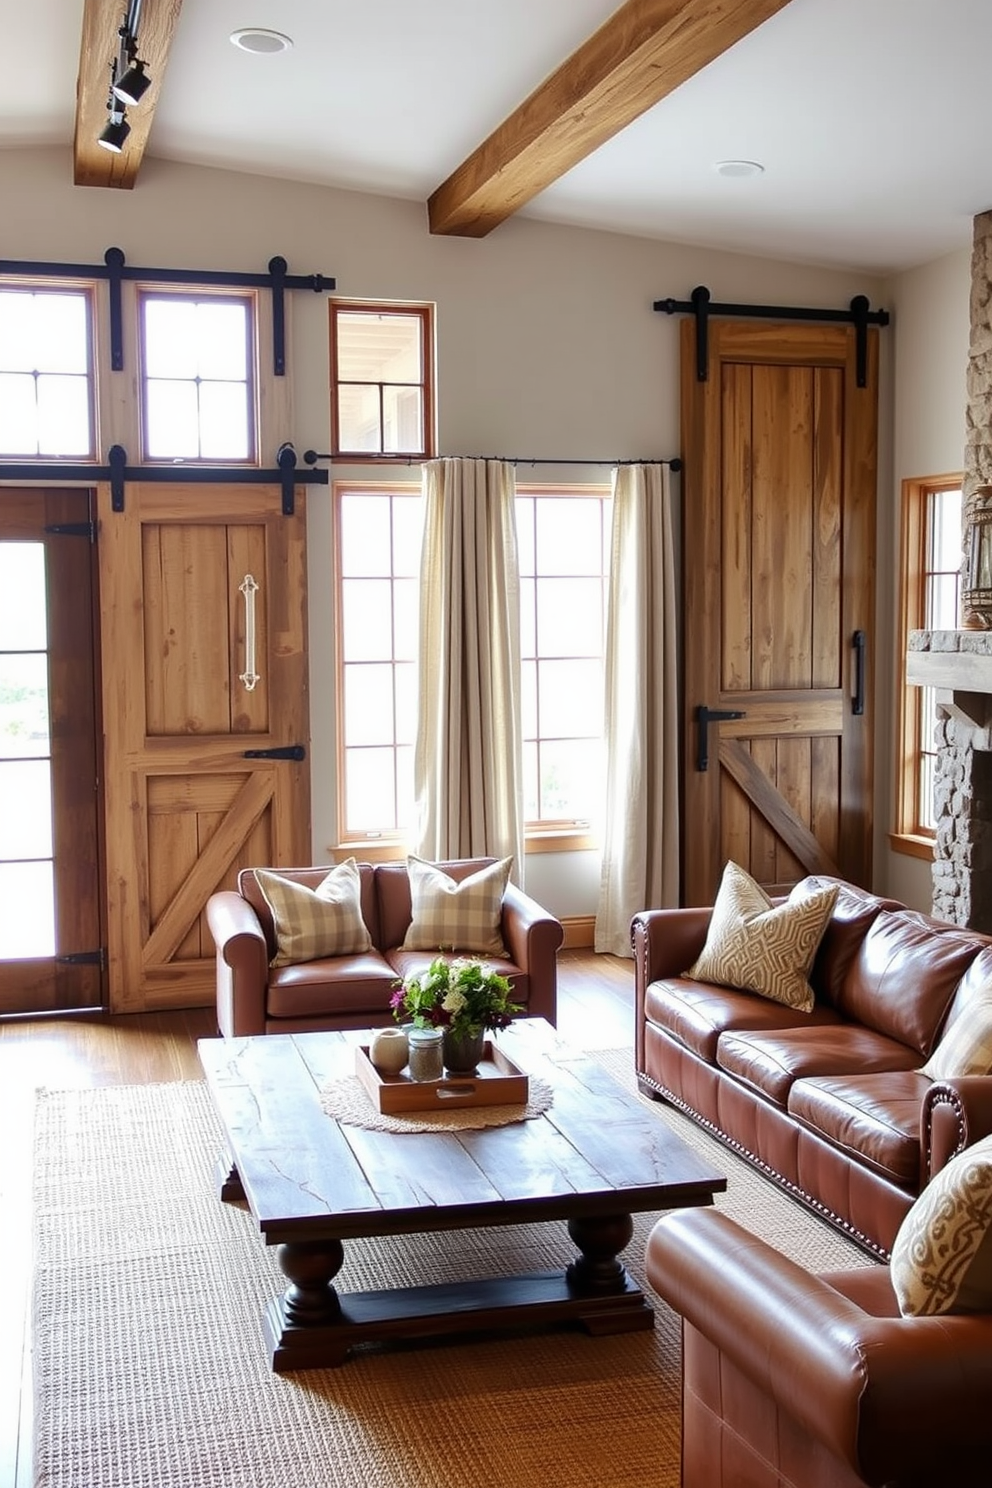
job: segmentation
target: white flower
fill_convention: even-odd
[[[466,1006],[467,1000],[464,994],[460,991],[456,989],[452,989],[446,995],[442,1003],[443,1010],[455,1016]]]

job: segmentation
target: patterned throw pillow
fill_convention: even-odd
[[[411,895],[412,919],[403,943],[403,950],[454,950],[501,956],[506,954],[501,932],[502,901],[512,862],[510,856],[485,867],[458,882],[437,866],[411,855],[407,862]]]
[[[831,885],[775,906],[755,880],[737,864],[729,860],[725,867],[703,951],[685,975],[691,978],[749,991],[803,1011],[811,1011],[815,998],[807,976],[836,901],[839,886]]]
[[[282,966],[330,956],[362,953],[371,947],[371,938],[361,912],[359,871],[355,858],[349,858],[331,870],[317,888],[313,889],[270,870],[256,868],[255,878],[273,916],[277,949],[271,965]]]
[[[891,1253],[890,1274],[902,1316],[992,1312],[992,1137],[985,1137],[955,1157],[932,1178],[901,1223]]]
[[[986,995],[978,997],[962,1012],[945,1034],[920,1072],[935,1081],[971,1075],[984,1075],[992,1073],[992,988]]]

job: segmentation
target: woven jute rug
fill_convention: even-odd
[[[494,1488],[644,1488],[677,1488],[679,1468],[679,1322],[658,1299],[654,1332],[599,1338],[561,1331],[358,1350],[342,1368],[276,1376],[268,1368],[260,1330],[262,1307],[286,1283],[245,1210],[220,1204],[212,1186],[220,1135],[204,1085],[191,1083],[40,1094],[36,1114],[35,1304],[36,1484],[41,1488]],[[574,1254],[562,1225],[539,1226],[349,1243],[338,1284],[346,1290],[562,1267]],[[720,1206],[811,1269],[865,1264],[860,1251],[800,1209],[685,1119],[656,1105],[652,1107],[729,1176]],[[655,1215],[639,1216],[624,1261],[643,1286],[643,1249]],[[596,1055],[629,1088],[634,1082],[630,1049]]]

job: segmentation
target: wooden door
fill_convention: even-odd
[[[853,326],[715,320],[710,323],[709,380],[697,381],[694,321],[682,324],[683,517],[685,690],[683,896],[687,904],[712,903],[726,859],[735,859],[771,892],[785,890],[810,871],[833,873],[867,886],[872,874],[872,691],[877,405],[877,332],[869,331],[867,386],[857,387]],[[701,710],[735,716],[709,721]]]
[[[39,1013],[101,1006],[103,999],[97,701],[94,628],[95,525],[91,519],[92,492],[72,489],[6,488],[0,492],[0,782],[0,1013]]]
[[[213,890],[234,885],[238,867],[254,864],[289,865],[310,863],[309,728],[306,629],[305,497],[297,490],[295,516],[284,516],[277,486],[128,483],[123,512],[112,512],[108,488],[100,491],[100,555],[107,810],[108,936],[111,1008],[120,1011],[208,1004],[214,998],[214,945],[202,911]]]

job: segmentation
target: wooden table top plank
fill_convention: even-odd
[[[585,1192],[604,1187],[601,1175],[562,1135],[542,1120],[529,1120],[505,1126],[463,1131],[458,1139],[483,1169],[506,1201],[533,1198],[543,1195]]]
[[[269,1214],[289,1218],[315,1217],[332,1212],[363,1212],[381,1207],[378,1195],[355,1160],[341,1128],[320,1109],[317,1089],[305,1074],[292,1040],[276,1036],[260,1039],[200,1040],[200,1054],[251,1210],[261,1226]]]

